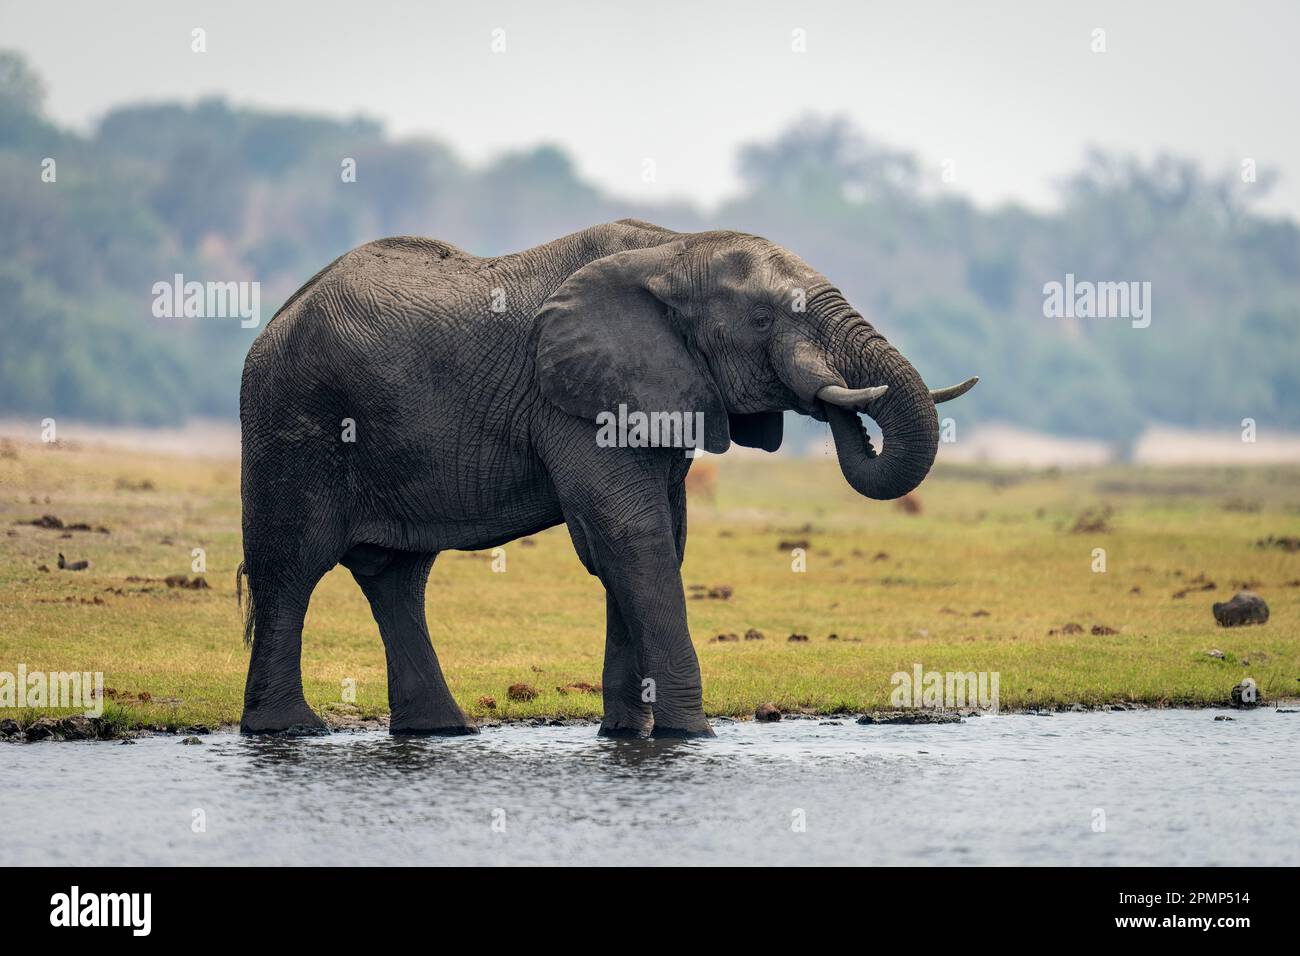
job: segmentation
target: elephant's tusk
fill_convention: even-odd
[[[930,393],[933,401],[937,404],[954,399],[964,394],[972,388],[979,382],[979,377],[975,376],[959,384],[940,389],[932,389]]]
[[[860,411],[869,403],[884,394],[889,389],[887,385],[854,389],[833,385],[827,385],[817,391],[816,398],[839,407]]]

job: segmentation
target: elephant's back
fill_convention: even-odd
[[[339,259],[337,263],[360,267],[369,261],[396,262],[433,269],[452,268],[478,258],[450,243],[433,238],[409,236],[397,236],[372,241],[356,248]]]
[[[492,273],[498,260],[476,257],[444,241],[419,237],[392,237],[361,245],[335,260],[290,297],[254,342],[244,365],[243,398],[272,395],[289,404],[314,401],[326,390],[350,402],[356,395],[380,393],[392,398],[460,379],[481,364],[485,355],[517,352],[524,341],[523,323],[504,321],[490,309],[490,285],[505,281]]]
[[[465,380],[483,365],[485,355],[507,356],[517,377],[528,378],[525,367],[526,324],[492,312],[489,287],[508,281],[497,271],[498,259],[479,258],[441,240],[416,237],[392,237],[361,245],[335,260],[290,297],[254,342],[245,363],[241,398],[245,405],[257,400],[290,406],[316,402],[327,392],[353,404],[360,395],[381,396],[397,407],[413,396]],[[523,312],[531,307],[531,296],[524,297]]]

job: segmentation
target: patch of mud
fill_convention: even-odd
[[[47,530],[58,530],[66,532],[92,532],[106,535],[111,533],[107,527],[101,525],[93,526],[85,522],[66,523],[56,515],[50,514],[45,514],[36,519],[15,521],[16,525],[36,527]]]

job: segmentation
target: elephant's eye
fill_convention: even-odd
[[[755,328],[761,331],[770,327],[774,318],[774,312],[769,306],[760,304],[754,307],[751,313],[751,321]]]

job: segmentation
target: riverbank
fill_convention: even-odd
[[[1226,706],[1234,686],[1251,677],[1266,700],[1286,699],[1300,687],[1300,553],[1300,471],[1295,468],[1018,470],[973,466],[938,467],[907,506],[863,501],[844,485],[833,460],[771,461],[725,456],[704,461],[716,467],[713,482],[692,492],[688,551],[683,573],[710,717],[747,717],[765,702],[789,713],[840,714],[889,709],[901,673],[996,675],[1002,711],[1105,706]],[[106,719],[121,727],[216,728],[238,723],[247,661],[233,589],[239,546],[238,462],[10,441],[0,459],[0,671],[102,673]],[[427,594],[430,631],[457,701],[479,721],[597,720],[605,604],[599,583],[584,572],[562,527],[488,553],[446,553],[434,567]],[[310,704],[333,722],[378,720],[387,714],[384,654],[366,601],[348,574],[338,568],[321,581],[309,610],[303,646],[304,683]],[[1265,625],[1222,629],[1209,609],[1245,585],[1265,598],[1272,613]],[[48,707],[0,710],[0,719],[50,715]]]
[[[84,715],[56,716],[30,714],[19,720],[0,720],[0,743],[74,742],[83,741],[119,742],[158,736],[180,738],[182,743],[196,744],[209,735],[239,735],[239,724],[228,724],[213,728],[205,725],[139,724],[115,714],[90,718]],[[1201,710],[1213,713],[1216,721],[1232,720],[1236,717],[1219,713],[1220,707],[1161,707],[1116,703],[1088,709],[1077,703],[1069,707],[1011,711],[881,710],[864,713],[780,713],[776,716],[714,717],[711,721],[718,726],[740,722],[771,723],[778,721],[807,720],[834,727],[851,723],[866,725],[919,726],[950,724],[985,717],[1043,717],[1090,712],[1121,713],[1148,710]],[[479,732],[505,728],[599,727],[599,718],[530,717],[505,720],[479,719]],[[388,731],[387,716],[355,717],[328,711],[324,714],[331,734],[365,734]],[[1300,698],[1237,706],[1234,711],[1272,712],[1281,715],[1300,715]]]

